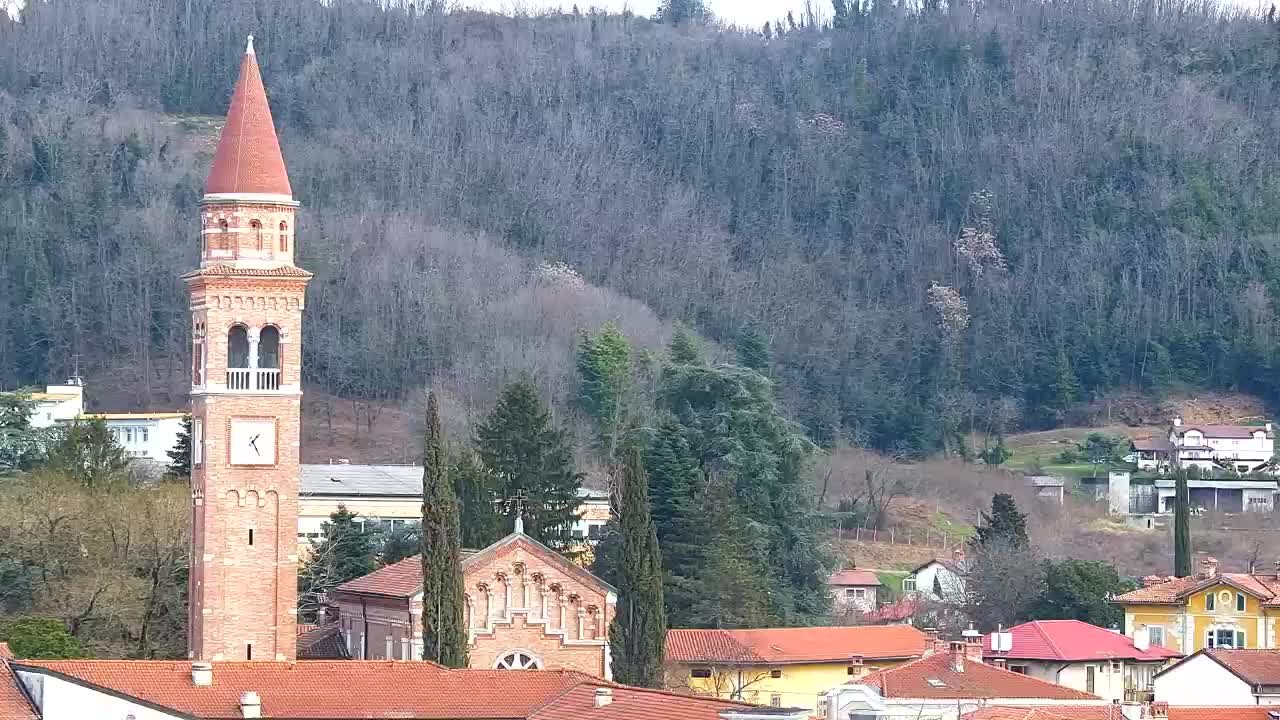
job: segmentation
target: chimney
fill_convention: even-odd
[[[1217,576],[1218,560],[1211,556],[1207,556],[1202,562],[1202,576],[1205,578],[1212,578]]]
[[[1159,719],[1168,718],[1169,702],[1152,702],[1149,707],[1151,718]]]
[[[863,675],[864,667],[864,661],[863,656],[859,655],[851,655],[848,676],[855,678],[859,678]]]
[[[1175,428],[1182,426],[1182,417],[1173,417],[1172,423]]]
[[[1007,660],[1003,658],[996,658],[992,661],[994,666],[1000,669],[1007,669]]]
[[[964,652],[966,659],[981,663],[983,660],[983,650],[982,635],[976,631],[971,623],[968,629],[964,630],[962,634],[964,641]]]
[[[612,693],[612,689],[607,687],[600,687],[595,690],[594,699],[594,706],[598,708],[606,706],[612,703],[613,699]]]
[[[1149,628],[1145,626],[1136,630],[1134,636],[1133,641],[1135,649],[1145,652],[1150,648],[1150,635]]]
[[[950,668],[953,672],[960,673],[965,672],[965,665],[966,643],[963,641],[952,641],[950,644]]]
[[[1269,434],[1273,431],[1272,423],[1269,421],[1265,423],[1265,431]]]
[[[193,685],[197,687],[208,687],[212,685],[213,675],[213,668],[211,663],[207,662],[198,661],[192,663],[192,667],[191,672]]]
[[[248,720],[260,718],[262,717],[261,701],[259,695],[253,691],[245,691],[240,698],[240,708],[242,717]]]
[[[952,551],[952,558],[957,563],[963,563],[965,559],[965,552],[963,543],[957,545]]]
[[[929,656],[940,650],[939,641],[939,632],[937,628],[928,627],[923,630],[926,636],[923,656]],[[1280,568],[1280,561],[1277,561],[1277,567]]]

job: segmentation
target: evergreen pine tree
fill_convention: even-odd
[[[1019,512],[1012,496],[1006,493],[996,493],[992,498],[991,513],[982,512],[982,524],[977,529],[974,541],[975,547],[985,546],[994,542],[1007,544],[1016,547],[1025,548],[1030,544],[1026,528],[1026,514]]]
[[[580,339],[577,355],[577,368],[579,376],[579,402],[592,415],[611,448],[615,443],[622,424],[625,407],[624,399],[632,377],[632,346],[613,321],[605,324],[600,333],[594,336],[583,334]]]
[[[683,324],[677,322],[674,327],[668,350],[669,362],[674,365],[701,365],[703,361],[701,344],[695,335]]]
[[[1078,397],[1079,389],[1079,384],[1065,351],[1059,350],[1056,361],[1054,372],[1054,377],[1050,393],[1050,400],[1053,407],[1060,410],[1066,408]]]
[[[60,437],[49,450],[44,466],[75,479],[86,487],[100,487],[125,479],[131,459],[102,419],[76,420],[62,430]]]
[[[186,415],[182,422],[182,430],[177,436],[174,448],[166,452],[170,460],[166,473],[169,478],[189,478],[191,474],[191,453],[192,449],[191,442],[192,420],[191,415]]]
[[[467,666],[467,647],[469,640],[464,624],[464,599],[463,580],[460,565],[460,539],[458,505],[453,489],[449,481],[443,434],[436,393],[428,396],[428,416],[424,457],[422,521],[420,536],[423,577],[423,658],[450,667],[458,668]]]
[[[449,477],[459,504],[461,547],[471,549],[483,549],[504,536],[509,529],[504,530],[502,517],[497,510],[493,477],[480,463],[474,451],[464,446],[457,453],[449,470]]]
[[[376,568],[373,534],[365,529],[357,520],[358,515],[349,511],[344,504],[337,509],[323,525],[321,539],[311,541],[311,550],[298,576],[299,612],[306,618],[314,618],[320,608],[318,599],[320,595],[345,582],[368,574]]]
[[[1174,576],[1179,577],[1188,577],[1193,574],[1192,563],[1192,552],[1190,530],[1190,501],[1188,481],[1188,473],[1184,470],[1180,470],[1176,473],[1174,543],[1175,547],[1174,568]]]
[[[656,688],[661,683],[666,627],[663,594],[663,576],[661,555],[649,505],[648,485],[638,448],[632,447],[628,452],[622,480],[622,498],[619,512],[622,543],[622,565],[619,580],[619,596],[616,615],[609,628],[615,680],[628,685]]]
[[[504,500],[506,519],[503,530],[510,531],[514,526],[514,514],[519,511],[524,519],[524,533],[559,551],[566,551],[573,545],[572,526],[578,518],[579,492],[582,476],[574,470],[572,450],[563,431],[556,428],[532,385],[524,381],[511,384],[504,389],[493,412],[477,428],[477,450],[484,467],[492,476],[498,498]],[[513,501],[522,496],[522,503]]]
[[[647,446],[644,458],[646,471],[649,479],[652,514],[665,569],[665,598],[668,617],[676,627],[687,625],[687,620],[697,592],[697,574],[703,560],[702,530],[705,522],[698,504],[698,491],[702,484],[702,471],[685,438],[683,427],[673,419],[667,419],[657,429]]]
[[[767,339],[753,323],[743,327],[739,332],[736,338],[736,355],[738,364],[761,373],[767,375],[771,364],[771,358]]]

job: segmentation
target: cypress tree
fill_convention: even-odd
[[[1002,542],[1017,547],[1027,547],[1030,543],[1026,528],[1026,514],[1018,511],[1012,496],[1006,493],[995,493],[992,498],[991,513],[982,512],[982,525],[978,527],[974,543],[977,548],[994,542]]]
[[[619,582],[619,602],[609,632],[613,656],[613,670],[617,682],[641,687],[659,687],[662,672],[666,627],[663,596],[662,563],[655,527],[650,512],[647,480],[638,448],[633,447],[628,450],[622,485],[620,516],[623,562]]]
[[[570,533],[578,515],[581,475],[575,471],[572,450],[563,431],[554,426],[550,414],[529,382],[512,383],[504,389],[494,410],[477,429],[477,450],[484,467],[491,475],[498,498],[510,501],[520,495],[524,498],[518,510],[514,502],[507,502],[504,531],[512,530],[516,511],[524,517],[524,533],[558,551],[566,551],[575,543]]]
[[[443,434],[436,393],[430,393],[428,400],[428,419],[424,456],[422,522],[420,535],[423,576],[423,659],[458,668],[467,666],[467,635],[464,625],[464,604],[463,581],[460,565],[460,540],[458,506],[453,489],[449,482]]]
[[[1178,577],[1187,577],[1192,575],[1192,555],[1190,531],[1190,500],[1187,474],[1185,470],[1179,470],[1176,477],[1175,515],[1174,538],[1175,551],[1174,564],[1174,575]]]
[[[668,616],[676,626],[687,626],[690,612],[697,599],[697,579],[703,558],[703,538],[700,528],[705,522],[698,504],[699,489],[702,484],[702,471],[683,434],[683,427],[672,419],[667,419],[658,428],[646,449],[644,460],[649,482],[653,522],[662,552],[665,581],[664,594]]]

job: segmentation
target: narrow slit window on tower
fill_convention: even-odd
[[[283,252],[288,252],[287,225],[285,222],[279,222],[279,250]]]
[[[230,247],[229,238],[229,227],[227,219],[221,219],[219,222],[219,228],[220,232],[218,237],[216,249],[227,249]]]
[[[257,250],[261,251],[265,249],[264,240],[261,222],[255,219],[250,222],[250,226],[254,234],[257,248]]]
[[[254,529],[250,528],[252,529],[248,529],[248,545],[253,547],[254,543]]]
[[[253,660],[252,654],[253,648],[252,643],[246,643],[246,660]]]

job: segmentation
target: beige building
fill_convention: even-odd
[[[324,524],[341,504],[360,517],[360,522],[374,525],[387,532],[404,527],[415,527],[420,523],[422,495],[422,467],[413,465],[357,465],[336,462],[335,464],[302,464],[297,541],[302,551],[308,549],[312,541],[321,538]],[[582,516],[573,529],[575,536],[587,540],[597,540],[609,518],[610,506],[607,492],[584,488],[580,490]]]

